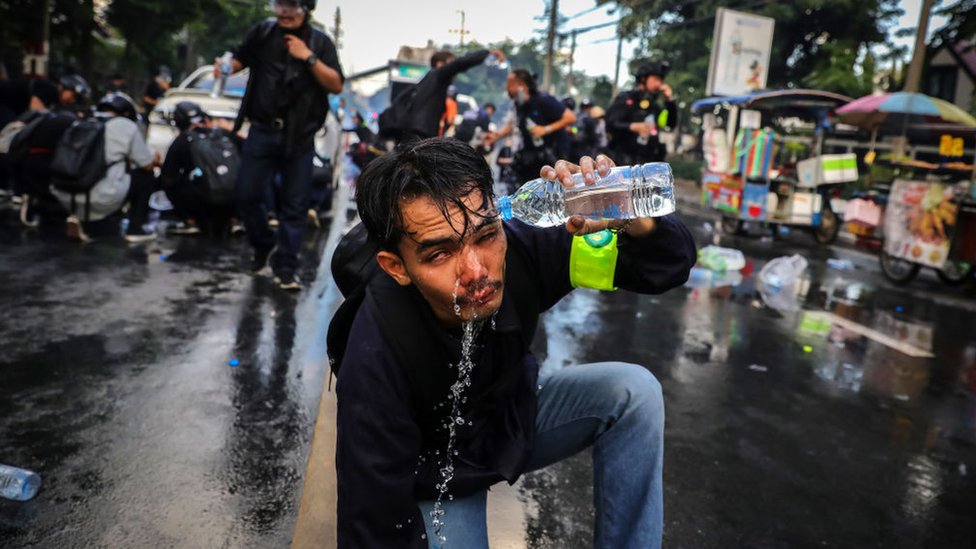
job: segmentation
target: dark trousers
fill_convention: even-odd
[[[245,226],[251,245],[256,249],[268,249],[277,244],[272,267],[276,273],[294,274],[298,266],[298,253],[303,240],[306,222],[312,173],[312,149],[300,154],[286,155],[287,131],[274,131],[252,126],[242,152],[242,160],[236,190],[236,197],[239,215]],[[277,173],[281,175],[281,187],[277,195],[277,203],[279,227],[276,236],[267,223],[267,196]]]
[[[208,190],[195,183],[181,180],[166,189],[167,196],[173,205],[176,215],[182,220],[192,219],[203,232],[214,235],[219,235],[225,228],[229,221],[233,208],[232,204],[219,205],[212,202]]]

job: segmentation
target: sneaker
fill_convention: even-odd
[[[256,248],[252,259],[251,268],[252,273],[258,274],[262,271],[269,265],[271,257],[276,249],[276,247],[272,247],[270,248]]]
[[[179,222],[167,231],[168,233],[174,235],[196,235],[200,233],[200,230],[193,221],[188,221],[186,222]]]
[[[317,211],[313,208],[308,210],[308,221],[318,230],[321,226],[319,216]]]
[[[276,216],[269,216],[268,222],[268,226],[273,229],[277,229],[279,226],[279,221]]]
[[[88,242],[90,239],[85,232],[81,223],[77,216],[73,215],[69,215],[66,221],[67,233],[67,237],[72,240],[82,242]]]
[[[25,195],[20,206],[19,215],[21,223],[28,228],[36,228],[38,225],[38,216],[32,211],[30,199]]]
[[[274,280],[278,285],[280,289],[288,291],[298,291],[302,289],[298,279],[294,274],[287,273],[283,273],[275,276]]]
[[[124,237],[127,242],[132,243],[141,243],[151,241],[156,239],[157,237],[156,233],[152,232],[147,232],[140,229],[132,232],[127,232]]]
[[[232,218],[230,230],[231,235],[236,236],[240,235],[245,234],[246,231],[244,225],[237,220]]]

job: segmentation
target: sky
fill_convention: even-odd
[[[460,27],[461,19],[460,10],[465,11],[465,29],[471,33],[465,39],[488,43],[511,38],[516,41],[524,40],[546,27],[546,21],[535,19],[544,15],[545,4],[544,0],[410,0],[341,0],[319,2],[315,15],[331,32],[336,5],[341,9],[343,35],[341,41],[340,59],[347,75],[382,65],[395,56],[401,45],[424,46],[429,38],[436,44],[456,44],[459,36],[449,31]],[[579,35],[574,66],[591,76],[605,75],[613,79],[616,51],[613,26]],[[605,6],[573,18],[562,27],[563,31],[616,20]],[[902,7],[906,12],[893,28],[913,27],[917,26],[921,0],[903,0]],[[565,16],[571,16],[595,8],[595,0],[559,0],[559,11]],[[625,41],[623,49],[625,67],[634,45]],[[944,19],[935,17],[930,24],[930,33],[944,23]],[[905,38],[897,40],[912,47],[913,39]],[[621,73],[621,80],[626,81],[628,75]]]

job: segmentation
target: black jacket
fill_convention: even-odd
[[[250,70],[242,114],[253,123],[270,127],[276,118],[284,119],[291,153],[301,154],[312,148],[314,135],[323,124],[329,109],[328,93],[316,79],[307,63],[288,54],[284,38],[284,32],[272,18],[252,28],[243,41],[233,52],[235,59]],[[325,34],[306,24],[295,32],[322,62],[343,76],[334,44]]]
[[[650,114],[656,121],[663,110],[668,110],[667,122],[659,131],[670,130],[675,122],[678,112],[675,102],[671,100],[664,100],[660,94],[646,92],[639,90],[630,90],[621,93],[615,99],[606,115],[607,132],[612,138],[610,149],[616,155],[614,160],[621,161],[617,156],[625,157],[641,162],[663,160],[663,155],[660,155],[660,142],[657,136],[650,137],[648,143],[643,145],[637,142],[639,135],[629,130],[629,124],[636,122],[643,122]]]
[[[431,398],[431,390],[415,391],[406,368],[434,368],[446,387],[456,379],[457,370],[432,360],[422,364],[400,365],[394,347],[397,343],[386,340],[380,322],[370,306],[361,306],[353,323],[337,386],[338,406],[337,474],[338,478],[338,544],[339,548],[425,548],[423,519],[416,502],[434,499],[438,477],[438,451],[444,452],[444,435],[436,429],[448,410],[437,407],[447,394]],[[534,445],[538,365],[522,332],[522,316],[512,301],[514,269],[508,268],[502,305],[493,329],[483,328],[473,357],[476,362],[463,413],[465,425],[459,427],[454,477],[448,491],[455,497],[470,495],[504,479],[513,484],[523,472]],[[621,235],[615,285],[643,293],[660,293],[684,283],[696,258],[695,244],[685,226],[674,215],[660,218],[656,232],[642,240]],[[562,226],[539,230],[519,222],[504,223],[509,247],[508,264],[511,268],[513,249],[522,250],[530,265],[521,272],[538,297],[534,319],[570,292],[569,259],[572,238]],[[435,322],[429,307],[413,286],[399,287],[391,283],[389,291],[401,293],[383,303],[398,302],[410,310],[389,313],[410,315],[418,322]],[[460,335],[441,329],[432,331],[431,356],[460,357]]]
[[[438,135],[439,123],[444,114],[447,91],[456,75],[484,62],[490,53],[488,50],[478,50],[457,58],[441,67],[430,70],[417,85],[409,118],[403,129],[408,133],[423,138],[434,137]]]

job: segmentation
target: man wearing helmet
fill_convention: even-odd
[[[77,74],[62,75],[58,80],[59,94],[59,110],[63,112],[77,113],[81,110],[82,104],[88,101],[91,93],[91,89],[86,80]]]
[[[671,129],[677,114],[672,88],[664,81],[670,67],[668,62],[644,63],[636,73],[637,88],[619,94],[611,106],[607,114],[607,130],[612,138],[610,146],[614,159],[621,164],[632,164],[665,160],[666,150],[660,139],[660,132]]]
[[[344,79],[334,44],[327,36],[309,24],[315,0],[272,0],[271,5],[276,18],[257,24],[233,52],[231,73],[249,66],[250,75],[238,122],[246,118],[252,123],[244,146],[236,199],[239,212],[254,251],[251,269],[257,274],[270,263],[277,282],[283,290],[298,291],[301,287],[297,278],[298,254],[304,235],[313,170],[313,137],[323,124],[329,108],[328,94],[341,92]],[[281,186],[277,202],[279,228],[276,236],[268,224],[265,197],[277,173],[281,175]],[[215,76],[220,74],[220,60],[214,66]]]
[[[173,123],[180,132],[169,148],[161,169],[160,180],[165,191],[182,223],[172,230],[170,234],[192,235],[204,230],[216,235],[219,223],[230,218],[227,204],[222,204],[211,195],[212,183],[207,180],[207,175],[194,158],[193,143],[197,140],[205,140],[226,135],[238,149],[226,151],[227,162],[240,163],[237,151],[241,144],[239,138],[214,125],[212,120],[196,102],[183,101],[176,104],[173,113]]]

